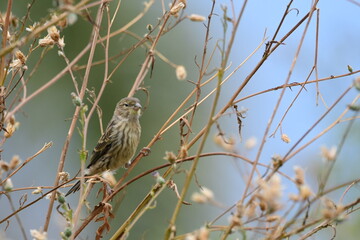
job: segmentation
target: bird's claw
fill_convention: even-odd
[[[111,195],[114,191],[110,186],[109,184],[106,184],[106,191],[108,195]]]
[[[147,156],[151,153],[151,149],[147,147],[143,147],[141,151],[139,152],[141,153],[145,156]]]
[[[131,159],[130,162],[129,160],[126,164],[125,162],[124,168],[126,169],[130,167],[132,163]]]
[[[147,147],[145,147],[141,149],[140,153],[144,155],[142,156],[147,156],[151,153],[151,149]],[[126,168],[126,169],[130,167],[132,163],[131,159],[130,162],[129,160],[126,164],[125,162],[124,168]]]

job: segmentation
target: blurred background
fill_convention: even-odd
[[[53,146],[33,160],[12,178],[14,188],[33,186],[49,186],[53,184],[61,152],[75,108],[70,95],[74,88],[71,78],[67,75],[32,100],[15,115],[20,124],[19,130],[2,147],[2,159],[9,161],[15,154],[24,160],[36,153],[46,142],[53,141]],[[360,7],[350,1],[327,0],[319,2],[320,15],[318,61],[319,78],[348,73],[347,64],[355,70],[359,70],[360,44],[360,23],[358,19]],[[283,122],[282,131],[290,137],[292,143],[288,144],[280,140],[281,132],[277,132],[274,138],[268,138],[260,161],[267,164],[275,154],[284,155],[293,145],[318,119],[352,83],[356,76],[350,76],[319,83],[319,89],[326,105],[321,100],[316,104],[316,84],[308,84]],[[139,150],[147,144],[170,115],[195,86],[191,82],[177,80],[174,68],[157,57],[152,75],[148,75],[143,86],[150,92],[150,101],[141,119],[143,132]],[[264,1],[249,1],[239,28],[229,63],[231,72],[260,44],[264,36],[272,38],[289,1]],[[242,101],[238,104],[240,109],[247,109],[240,137],[237,131],[237,121],[234,115],[225,116],[219,121],[222,131],[236,140],[236,152],[254,160],[258,147],[281,91],[277,90]],[[227,157],[210,157],[201,159],[196,175],[199,184],[213,190],[216,200],[227,208],[241,198],[250,166],[240,161]],[[184,65],[187,71],[187,80],[197,81],[199,72],[194,59],[201,60],[206,29],[202,23],[185,20],[160,39],[157,50],[177,65]],[[304,24],[274,52],[255,75],[237,99],[284,84],[304,29]],[[319,177],[325,163],[321,155],[321,146],[330,148],[339,144],[347,122],[338,125],[293,158],[281,170],[293,177],[293,165],[299,165],[305,169],[307,182],[316,192]],[[99,104],[103,112],[103,123],[105,127],[118,100],[127,95],[147,54],[146,48],[138,48],[125,62],[112,78]],[[132,231],[128,239],[162,239],[177,200],[176,195],[170,190],[165,190],[157,200],[155,208],[146,212]],[[327,186],[334,186],[359,177],[360,147],[360,124],[356,120],[339,156]],[[115,231],[155,184],[153,176],[146,176],[135,182],[124,191],[112,222],[111,232]],[[222,208],[194,203],[190,206],[183,206],[177,222],[177,233],[181,234],[200,228],[223,212]],[[179,151],[179,126],[177,125],[162,136],[161,140],[154,145],[149,156],[142,159],[128,179],[166,162],[163,158],[166,151]],[[88,43],[92,26],[90,22],[79,16],[75,24],[60,32],[65,38],[65,53],[71,61]],[[316,20],[316,14],[312,20],[290,82],[304,82],[314,65]],[[28,85],[27,92],[31,93],[47,82],[66,66],[54,47]],[[266,46],[262,46],[258,52],[240,68],[222,88],[219,107],[223,106],[261,58]],[[39,229],[44,225],[49,201],[44,199],[19,214],[26,229]],[[208,52],[213,51],[218,40],[223,39],[222,13],[221,6],[226,6],[231,17],[231,1],[217,1],[211,25]],[[304,144],[329,126],[346,108],[358,93],[354,88],[316,128],[304,140]],[[295,1],[279,35],[279,39],[286,33],[309,11],[312,1]],[[123,1],[113,29],[120,28],[144,9],[143,1]],[[147,24],[156,25],[162,13],[161,1],[157,1],[142,19],[129,29],[140,36],[147,34]],[[337,226],[336,239],[358,239],[360,218],[358,213],[353,213],[348,220]],[[80,135],[75,131],[66,159],[65,170],[72,176],[77,173],[80,165],[78,152],[81,147]],[[273,132],[291,102],[298,92],[299,87],[288,88],[269,132]],[[188,1],[184,14],[197,14],[207,17],[211,8],[211,0]],[[110,54],[116,54],[135,44],[137,40],[125,34],[111,39]],[[35,1],[30,17],[31,21],[41,21],[54,6],[52,1]],[[198,110],[192,137],[199,131],[207,120],[213,97],[208,99]],[[65,219],[54,210],[48,235],[50,239],[59,239],[59,233],[65,229]],[[0,239],[23,239],[16,222],[13,217],[8,226],[1,224]],[[89,127],[88,150],[92,150],[100,135],[99,119],[94,115]],[[101,85],[104,73],[103,64],[91,69],[90,85],[97,92]],[[14,1],[13,14],[20,17],[25,15],[28,1]],[[204,152],[223,151],[212,140],[218,131],[214,127]],[[1,219],[12,212],[5,196],[0,196],[1,209],[0,214]],[[87,227],[79,239],[92,239],[99,224],[95,223]],[[344,200],[345,204],[359,197],[360,189],[356,185],[347,194]],[[332,229],[326,229],[313,236],[313,239],[330,239],[333,234]],[[31,71],[40,53],[39,49],[28,58],[27,66]],[[214,56],[209,68],[216,71],[221,59],[218,51]],[[296,188],[284,180],[284,200],[290,192],[296,192]],[[179,173],[174,179],[180,190],[186,173]],[[88,200],[92,207],[101,200],[95,197],[97,185]],[[250,150],[244,146],[249,138],[256,139],[257,144]],[[67,197],[71,206],[77,206],[78,194]],[[336,203],[345,189],[341,189],[330,195]],[[228,225],[229,214],[219,220],[215,225]],[[190,197],[198,188],[194,182],[185,200],[190,201]],[[215,81],[203,89],[202,97],[215,87]],[[234,1],[235,13],[237,17],[243,1]],[[103,48],[97,47],[96,59],[104,59]],[[25,192],[20,191],[12,194],[15,204]],[[140,91],[136,95],[146,106],[146,95]],[[82,80],[85,71],[77,71],[75,75],[78,81]],[[7,1],[0,1],[0,10],[5,13]],[[28,201],[38,198],[27,191]],[[125,169],[118,169],[116,179],[120,178]],[[113,13],[116,5],[115,1],[109,4]],[[182,169],[189,169],[191,163],[184,163]],[[196,146],[189,151],[190,156],[196,153]],[[83,58],[78,65],[85,64],[88,58]],[[230,37],[231,29],[230,25],[225,36]],[[94,16],[97,10],[92,8],[90,14]],[[109,66],[114,67],[119,60],[115,60]],[[211,239],[218,239],[220,235],[214,234]],[[234,235],[228,239],[234,239],[242,235]],[[82,216],[87,216],[85,209]],[[311,80],[316,79],[313,73]]]

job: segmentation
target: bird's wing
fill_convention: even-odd
[[[91,156],[90,162],[87,168],[91,167],[91,166],[97,162],[100,157],[105,156],[111,147],[113,143],[113,141],[111,141],[112,130],[113,129],[108,127],[106,130],[106,132],[102,135],[94,149]]]

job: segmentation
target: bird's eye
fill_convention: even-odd
[[[128,103],[124,103],[123,106],[128,107],[130,105]]]

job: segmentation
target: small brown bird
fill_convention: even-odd
[[[129,97],[121,99],[117,104],[114,113],[114,114],[107,127],[105,132],[100,138],[96,146],[93,151],[90,159],[90,163],[85,170],[84,176],[89,176],[102,173],[108,170],[115,170],[124,165],[133,157],[137,148],[140,139],[141,131],[141,127],[139,121],[142,106],[137,98]],[[80,180],[66,193],[66,196],[79,190],[80,188]]]

